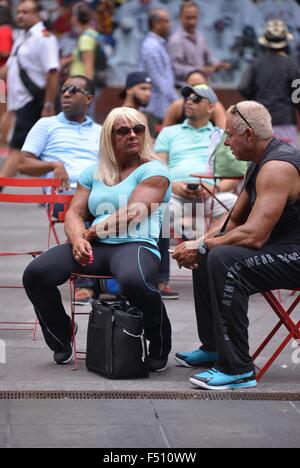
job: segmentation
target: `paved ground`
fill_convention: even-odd
[[[155,448],[168,449],[172,448],[239,447],[273,448],[278,447],[300,447],[300,405],[286,402],[245,402],[181,401],[101,401],[27,401],[0,401],[0,447],[82,447],[105,448]]]
[[[300,402],[294,401],[300,392],[300,352],[290,344],[269,371],[256,390],[243,392],[244,398],[265,398],[267,394],[274,399],[281,393],[287,394],[286,401],[216,401],[123,400],[3,400],[8,391],[77,391],[79,396],[85,391],[112,392],[136,392],[137,396],[143,392],[169,392],[168,397],[172,396],[172,392],[190,392],[193,388],[188,382],[191,370],[177,367],[172,353],[167,371],[161,375],[154,375],[143,381],[111,381],[87,372],[82,361],[77,371],[73,372],[70,367],[59,367],[53,364],[51,354],[45,346],[39,331],[36,341],[32,341],[30,331],[2,331],[0,333],[0,343],[6,347],[6,364],[0,364],[0,447],[72,446],[113,447],[178,447],[282,446],[295,447],[300,445]],[[46,215],[42,208],[16,206],[12,208],[2,205],[0,209],[0,248],[21,250],[45,248],[46,243]],[[188,350],[198,346],[194,316],[191,284],[188,272],[178,272],[173,265],[172,285],[180,294],[180,300],[166,303],[173,328],[173,352]],[[32,308],[22,289],[1,289],[0,304],[0,320],[15,320],[30,321],[33,317]],[[253,351],[276,320],[274,315],[261,296],[253,296],[250,305],[250,340]],[[0,285],[20,284],[21,275],[29,258],[13,257],[1,260]],[[87,317],[79,317],[78,345],[84,349]],[[69,308],[68,287],[63,287],[62,292]],[[282,299],[286,303],[292,299],[285,292]],[[258,364],[262,363],[269,353],[264,353]]]

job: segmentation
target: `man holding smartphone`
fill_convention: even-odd
[[[214,91],[208,85],[198,85],[194,87],[187,86],[183,88],[181,93],[185,100],[185,112],[187,119],[181,124],[164,128],[158,137],[155,146],[155,150],[158,155],[169,167],[172,179],[172,189],[173,193],[171,201],[170,208],[174,215],[175,223],[178,229],[182,231],[182,226],[178,225],[175,220],[181,220],[185,204],[196,207],[200,204],[204,204],[205,216],[212,215],[213,219],[219,218],[226,210],[219,202],[212,203],[211,197],[205,187],[212,192],[213,186],[213,181],[204,179],[200,185],[199,180],[191,177],[192,172],[209,176],[213,176],[213,156],[218,145],[223,145],[222,140],[224,132],[212,124],[210,120],[215,105],[218,99]],[[237,181],[226,180],[219,183],[217,187],[218,198],[228,209],[232,208],[237,198],[233,191],[236,187]],[[189,215],[184,221],[183,237],[189,239],[193,236]],[[224,148],[224,154],[228,152],[228,159],[233,158],[230,148]],[[241,173],[246,172],[246,164],[241,162]]]

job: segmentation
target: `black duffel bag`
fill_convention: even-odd
[[[144,335],[144,326],[143,315],[141,311],[134,307],[130,307],[126,302],[119,302],[111,304],[101,301],[93,301],[89,321],[87,339],[86,366],[88,370],[98,373],[112,379],[120,379],[143,378],[148,377],[148,369],[146,341]]]

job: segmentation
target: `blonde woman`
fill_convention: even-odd
[[[146,336],[149,341],[149,363],[150,371],[163,371],[166,367],[171,346],[171,326],[157,286],[157,277],[160,261],[160,256],[157,246],[163,213],[163,204],[168,202],[171,194],[169,173],[165,166],[157,160],[152,150],[151,138],[145,117],[134,109],[123,107],[112,110],[103,125],[100,147],[100,163],[85,170],[79,178],[78,188],[66,217],[65,230],[70,243],[51,249],[33,261],[25,270],[23,281],[28,296],[33,304],[41,325],[47,345],[54,351],[54,359],[57,364],[66,364],[72,360],[71,321],[65,311],[57,286],[66,282],[72,272],[102,275],[113,275],[119,282],[123,292],[132,306],[138,307],[144,314]],[[95,217],[92,227],[86,230],[83,222],[90,213]]]

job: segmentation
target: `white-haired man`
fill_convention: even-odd
[[[173,256],[181,266],[193,269],[194,292],[199,336],[203,346],[192,353],[179,353],[175,356],[178,362],[188,367],[201,367],[205,364],[215,364],[209,371],[191,376],[191,382],[201,388],[219,390],[253,387],[257,385],[254,366],[249,352],[248,333],[249,322],[247,317],[248,299],[251,294],[274,289],[299,287],[300,261],[300,152],[289,145],[273,137],[271,116],[265,107],[255,102],[245,101],[228,109],[226,126],[227,138],[225,144],[230,146],[237,159],[251,162],[242,192],[232,212],[227,225],[223,226],[222,235],[217,235],[217,231],[210,232],[202,239],[180,245],[176,250]]]

